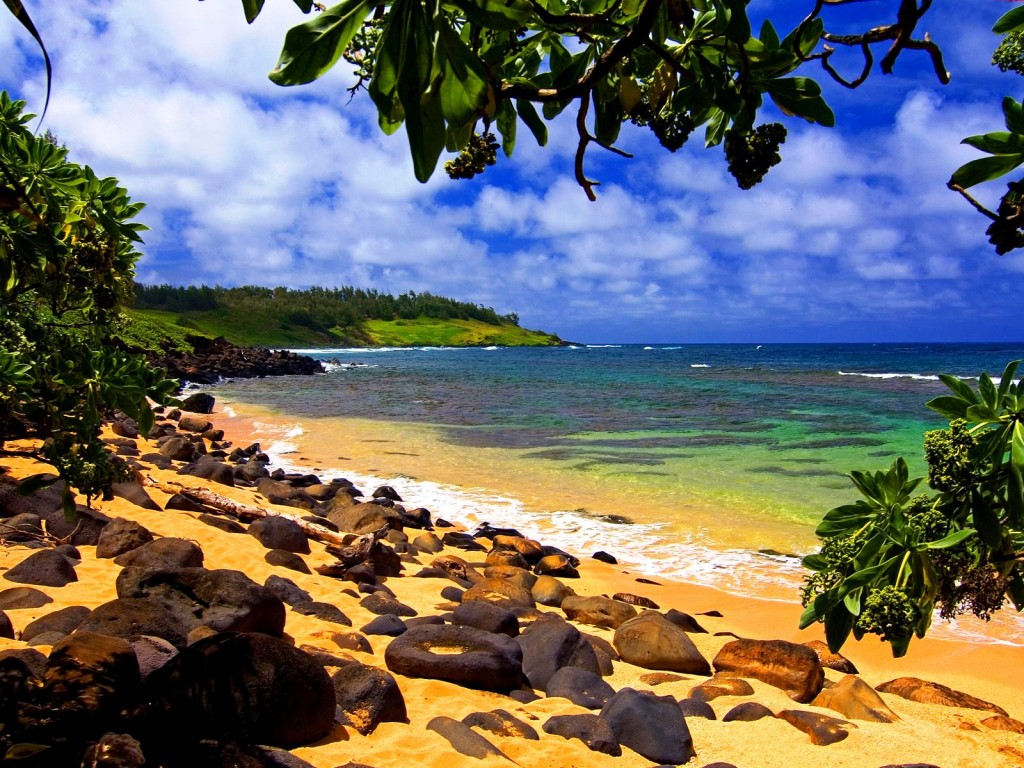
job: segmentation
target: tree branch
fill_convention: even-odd
[[[988,209],[961,186],[951,181],[947,183],[947,187],[951,190],[959,193],[979,212],[994,221],[998,219],[997,215]]]

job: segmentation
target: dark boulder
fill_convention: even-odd
[[[69,559],[61,554],[49,549],[43,549],[33,553],[2,575],[11,582],[38,586],[61,587],[78,580],[74,567]]]
[[[742,722],[752,722],[769,717],[775,717],[774,713],[766,706],[758,702],[751,701],[749,702],[743,702],[733,707],[723,716],[722,721],[727,722],[739,721]]]
[[[44,615],[26,625],[21,633],[21,640],[27,643],[41,634],[53,632],[58,633],[63,637],[68,635],[75,631],[92,611],[84,606],[70,606]]]
[[[293,607],[294,611],[303,615],[313,616],[323,621],[348,627],[352,626],[351,620],[336,606],[330,603],[318,601],[297,602]]]
[[[123,498],[139,508],[160,512],[161,508],[149,495],[138,480],[134,480],[112,484],[112,491],[116,497]]]
[[[38,514],[25,512],[6,518],[0,526],[0,542],[17,543],[40,540],[43,536],[42,519]]]
[[[45,517],[47,534],[75,546],[96,546],[100,533],[105,525],[110,522],[110,518],[98,511],[79,505],[73,517],[70,521],[66,518],[62,510],[55,511]]]
[[[424,625],[410,629],[390,643],[385,652],[385,663],[390,671],[407,676],[444,680],[469,687],[501,692],[519,688],[523,682],[522,651],[515,641],[504,635],[486,632],[470,627],[446,625]]]
[[[182,409],[191,413],[208,415],[213,413],[213,409],[215,405],[215,397],[205,392],[201,392],[190,395],[182,400]]]
[[[178,474],[195,477],[231,487],[235,485],[234,473],[231,467],[210,455],[202,455],[178,470]]]
[[[569,619],[589,625],[616,629],[626,621],[638,615],[635,608],[625,603],[602,596],[585,597],[575,596],[568,596],[562,602],[560,607]]]
[[[561,554],[553,554],[542,557],[534,567],[535,574],[567,578],[579,578],[579,573],[576,567],[578,564],[578,560],[574,563],[574,559]]]
[[[173,570],[183,568],[202,567],[204,559],[202,550],[195,542],[173,537],[165,537],[149,542],[116,557],[114,563],[125,568],[133,567],[156,570]]]
[[[249,525],[248,533],[256,538],[265,547],[269,549],[278,549],[303,554],[311,554],[308,538],[300,525],[293,520],[278,516],[272,516],[258,519]]]
[[[153,540],[153,534],[138,522],[122,518],[114,518],[104,528],[100,534],[95,553],[97,558],[114,558]]]
[[[6,613],[0,610],[0,638],[13,639],[15,637],[13,625]]]
[[[267,579],[264,586],[285,603],[293,606],[302,603],[307,603],[313,600],[311,595],[296,584],[291,580],[287,578],[275,575],[271,575]]]
[[[685,632],[690,633],[702,633],[706,635],[707,631],[690,615],[675,609],[670,609],[664,613],[665,618]]]
[[[597,674],[577,667],[568,666],[557,670],[547,682],[546,693],[548,697],[560,697],[565,698],[582,707],[593,710],[600,710],[616,691]]]
[[[549,680],[558,669],[567,666],[575,666],[600,675],[600,668],[594,649],[574,626],[556,617],[533,622],[516,640],[522,651],[522,667],[531,687],[545,691]]]
[[[335,690],[338,708],[342,714],[341,722],[352,727],[364,736],[373,732],[381,722],[408,722],[405,699],[394,677],[386,671],[357,662],[346,665],[333,674],[331,680]]]
[[[85,617],[78,626],[78,630],[131,641],[145,635],[161,638],[178,648],[185,647],[188,634],[197,624],[195,618],[180,605],[157,600],[137,598],[119,598],[100,605]]]
[[[379,635],[397,637],[407,632],[409,628],[399,617],[392,614],[379,616],[360,628],[361,632],[366,635]]]
[[[484,737],[471,729],[468,725],[447,716],[438,716],[428,722],[427,729],[437,733],[447,740],[453,749],[460,754],[479,759],[490,757],[500,757],[509,760],[511,759]]]
[[[368,595],[360,601],[361,607],[377,615],[393,615],[403,617],[411,617],[417,615],[417,611],[413,608],[404,604],[382,592],[375,592]]]
[[[0,591],[0,610],[6,610],[28,608],[38,608],[50,603],[54,600],[40,590],[30,587],[13,587]]]
[[[489,712],[474,712],[464,717],[462,721],[465,725],[482,729],[504,737],[521,738],[535,741],[539,739],[539,735],[533,727],[503,709],[497,709]]]
[[[310,574],[311,570],[303,558],[294,552],[283,549],[269,549],[264,556],[265,561],[271,565],[282,567],[302,573]]]
[[[549,718],[543,725],[543,730],[547,733],[569,739],[579,739],[591,750],[617,757],[622,755],[621,746],[609,723],[599,715],[591,714],[578,714],[576,715],[557,715]]]
[[[477,600],[461,604],[452,612],[451,624],[473,627],[484,631],[503,634],[512,637],[518,636],[520,632],[519,622],[514,613],[497,605]]]
[[[621,745],[626,746],[653,762],[676,765],[687,762],[696,755],[689,730],[676,700],[669,696],[661,697],[649,692],[643,692],[628,688],[624,688],[611,697],[601,711],[601,717],[608,722]]]
[[[646,669],[680,672],[686,674],[709,675],[711,671],[710,665],[686,634],[657,611],[648,610],[637,616],[622,623],[616,630],[613,641],[615,649],[624,661]]]
[[[168,738],[209,738],[263,744],[288,748],[312,742],[324,736],[330,729],[334,719],[336,699],[334,687],[324,668],[305,653],[281,639],[258,633],[238,633],[224,632],[199,641],[187,648],[150,676],[146,686],[155,720]]]
[[[159,453],[168,459],[181,462],[189,462],[193,460],[197,452],[195,444],[186,437],[175,436],[168,439],[159,446]]]

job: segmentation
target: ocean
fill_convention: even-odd
[[[512,526],[584,556],[602,548],[635,569],[755,595],[793,594],[801,574],[798,556],[815,550],[814,526],[828,509],[857,499],[847,471],[884,469],[902,454],[916,475],[924,475],[922,433],[947,424],[923,404],[946,391],[937,374],[946,372],[972,381],[984,370],[997,378],[1008,361],[1024,357],[1024,344],[863,344],[597,345],[545,348],[297,349],[329,363],[325,375],[228,381],[214,391],[223,401],[268,409],[257,427],[277,461],[364,483],[393,485],[412,503],[469,528],[482,522]]]

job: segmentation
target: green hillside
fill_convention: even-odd
[[[188,348],[187,335],[221,336],[238,345],[283,348],[363,346],[551,346],[563,343],[556,335],[521,328],[515,315],[500,316],[491,309],[428,294],[407,293],[397,297],[353,288],[297,290],[249,286],[229,289],[222,288],[137,285],[135,307],[126,311],[118,334],[130,345],[154,350],[164,344],[179,348]]]

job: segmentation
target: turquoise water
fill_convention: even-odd
[[[946,390],[936,375],[945,372],[968,378],[987,370],[997,376],[1009,360],[1024,357],[1024,344],[753,345],[642,345],[545,348],[362,350],[316,350],[315,355],[332,363],[324,376],[230,381],[217,387],[224,398],[267,406],[304,431],[301,450],[339,459],[328,469],[344,474],[354,467],[342,458],[376,452],[354,468],[392,480],[397,476],[473,489],[473,498],[456,504],[464,518],[519,524],[527,519],[571,536],[564,540],[578,551],[608,545],[638,561],[657,561],[657,570],[684,569],[696,545],[709,552],[775,550],[802,554],[814,548],[813,528],[824,512],[856,497],[845,474],[852,469],[883,469],[901,454],[923,475],[922,433],[946,423],[923,404]],[[347,420],[363,424],[357,436]]]

